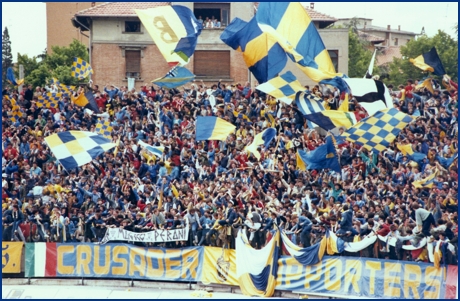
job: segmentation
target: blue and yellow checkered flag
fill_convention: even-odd
[[[109,121],[102,121],[102,120],[98,122],[95,128],[95,132],[109,139],[112,139],[111,134],[113,130],[112,126],[111,126]]]
[[[72,76],[77,78],[78,79],[84,79],[91,74],[93,74],[93,71],[90,65],[85,61],[80,58],[75,57],[72,66],[71,70],[71,74]]]
[[[59,80],[55,78],[53,78],[52,80],[51,78],[50,84],[52,84],[56,85],[62,94],[62,97],[71,97],[72,92],[71,90],[75,91],[76,90],[76,86],[69,85],[65,85],[61,84]]]
[[[18,122],[20,118],[27,116],[21,111],[19,106],[16,103],[15,99],[13,98],[10,99],[12,105],[12,109],[10,119],[14,122]]]
[[[62,94],[60,93],[47,93],[43,96],[39,96],[38,99],[38,101],[36,103],[37,107],[53,108],[57,108],[59,105],[59,101],[62,96]]]
[[[300,83],[294,75],[289,71],[284,74],[276,77],[256,87],[256,89],[272,96],[279,100],[289,104],[294,100],[297,92],[305,91],[305,89]]]
[[[112,148],[116,147],[116,144],[111,142],[109,139],[95,133],[82,131],[67,131],[54,134],[45,138],[45,141],[57,160],[58,160],[67,171],[71,170],[88,163]]]
[[[384,150],[390,145],[398,135],[402,129],[406,127],[413,119],[412,117],[393,108],[387,108],[379,111],[372,116],[364,119],[342,134],[347,140],[361,145],[370,151],[382,152]]]

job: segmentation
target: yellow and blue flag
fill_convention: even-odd
[[[93,73],[92,66],[91,68],[90,64],[80,58],[75,57],[71,68],[71,75],[76,78],[79,79],[84,79]]]
[[[421,180],[415,181],[411,184],[416,188],[432,188],[434,184],[435,179],[438,173],[438,172],[437,168],[431,175]]]
[[[325,169],[329,169],[333,170],[337,172],[341,172],[341,168],[339,163],[337,154],[334,145],[333,141],[331,136],[327,136],[325,144],[320,146],[314,150],[308,153],[303,150],[298,151],[300,158],[305,164],[308,170],[316,169],[318,170]]]
[[[295,96],[295,101],[297,108],[301,111],[304,116],[311,114],[316,113],[323,111],[325,111],[325,109],[320,98],[310,93],[298,92]]]
[[[316,82],[324,84],[329,84],[338,88],[342,91],[347,91],[347,88],[341,79],[345,75],[337,73],[327,50],[316,28],[314,23],[300,2],[260,2],[256,16],[259,23],[268,25],[275,29],[278,33],[288,41],[290,45],[300,56],[294,56],[288,52],[288,55],[307,76]]]
[[[450,158],[445,158],[438,155],[436,155],[436,160],[438,160],[441,165],[445,168],[449,168],[454,162],[458,157],[458,152],[457,152]]]
[[[342,253],[345,249],[345,243],[341,238],[337,237],[335,233],[334,233],[328,229],[326,229],[326,233],[325,237],[327,242],[326,249],[327,254],[330,255],[338,254]]]
[[[12,105],[12,109],[10,119],[14,122],[18,122],[20,118],[26,117],[26,113],[22,112],[20,108],[17,104],[14,98],[11,98],[10,100]]]
[[[247,234],[240,230],[235,240],[236,248],[236,257],[237,277],[240,288],[243,294],[247,296],[268,297],[272,297],[275,291],[278,266],[278,260],[281,253],[280,246],[280,231],[276,230],[272,238],[262,249],[258,250],[253,249],[247,237]]]
[[[284,102],[290,105],[294,99],[297,92],[305,91],[305,89],[300,83],[297,79],[292,72],[289,71],[284,74],[276,77],[263,84],[259,85],[256,89],[272,96],[279,100]]]
[[[86,107],[97,113],[100,113],[99,109],[97,105],[93,95],[91,91],[87,91],[86,93],[81,93],[76,97],[72,96],[71,94],[71,99],[74,104],[79,106],[82,107]]]
[[[431,47],[433,48],[428,52],[421,55],[414,59],[410,59],[410,62],[415,66],[420,69],[424,71],[428,71],[434,73],[435,75],[442,76],[446,75],[446,72],[440,59],[435,47]]]
[[[378,111],[372,116],[364,119],[342,134],[347,140],[361,145],[370,151],[381,152],[389,147],[389,146],[402,130],[414,119],[410,116],[393,108]]]
[[[162,146],[151,146],[144,142],[140,140],[138,142],[140,146],[141,146],[148,151],[157,157],[162,157],[164,151],[164,147]]]
[[[259,160],[261,155],[260,154],[257,149],[259,145],[264,145],[264,147],[268,147],[270,143],[276,136],[276,130],[273,128],[268,128],[263,131],[255,136],[253,142],[245,148],[245,150],[253,154]]]
[[[273,31],[266,26],[262,29],[257,22],[256,18],[252,18],[248,23],[236,17],[226,28],[220,37],[223,42],[235,50],[242,52],[246,64],[259,83],[264,83],[278,75],[284,68],[287,62],[286,51],[289,51],[287,43]]]
[[[202,26],[197,20],[191,10],[185,6],[173,5],[169,5],[143,10],[135,10],[143,25],[147,30],[163,56],[170,66],[185,66],[189,61],[191,56],[194,52],[196,47],[198,36],[200,35]]]
[[[300,247],[291,242],[291,241],[284,232],[281,232],[281,238],[283,245],[288,253],[296,259],[301,265],[306,266],[313,265],[319,263],[322,259],[326,251],[327,244],[327,240],[325,236],[320,242],[319,242],[309,247],[303,248]]]
[[[423,80],[420,84],[416,86],[416,89],[425,88],[433,94],[434,94],[434,91],[432,83],[432,78],[428,78],[424,80]]]
[[[61,84],[59,80],[55,78],[53,78],[50,80],[50,84],[52,84],[56,85],[59,90],[61,90],[60,92],[62,93],[62,97],[71,97],[72,93],[71,89],[72,90],[76,90],[76,86],[68,85]]]
[[[61,99],[62,95],[61,93],[53,93],[49,92],[42,96],[41,94],[38,98],[38,100],[36,103],[37,107],[54,108],[58,108],[60,99]]]
[[[206,117],[198,116],[196,122],[196,141],[214,140],[218,140],[225,141],[229,135],[235,133],[236,126],[220,118],[208,116]]]
[[[187,69],[185,67],[175,66],[163,77],[154,80],[151,82],[161,87],[165,87],[171,89],[176,87],[181,86],[195,79],[195,75]]]
[[[19,79],[21,80],[16,81],[14,74],[13,68],[9,67],[7,70],[7,75],[6,77],[8,82],[13,85],[15,86],[19,86],[23,84],[24,83],[24,79]]]
[[[67,131],[54,134],[45,138],[45,141],[57,160],[58,160],[67,171],[86,164],[117,145],[113,143],[108,139],[95,133],[82,131]]]
[[[113,130],[113,127],[111,126],[109,121],[104,121],[100,120],[96,125],[95,130],[95,132],[107,138],[108,139],[112,139],[111,134]]]
[[[310,114],[303,116],[308,120],[320,127],[326,130],[331,130],[337,127],[343,127],[347,130],[357,123],[356,117],[353,112],[346,112],[335,110],[327,110],[323,111]]]
[[[241,113],[236,111],[233,111],[233,114],[235,118],[239,118],[244,120],[248,122],[250,122],[251,121],[249,117],[244,114]]]
[[[296,156],[296,165],[297,169],[302,170],[300,171],[305,171],[307,170],[305,162],[303,161],[301,156],[299,152],[300,151],[297,151]]]

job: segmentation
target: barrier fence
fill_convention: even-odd
[[[213,284],[239,286],[236,268],[236,251],[210,247],[194,247],[179,249],[147,248],[126,244],[108,244],[102,245],[79,243],[38,243],[2,242],[2,274],[19,273],[24,269],[26,278],[44,277],[57,278],[104,278],[185,282],[201,282],[205,284]],[[278,260],[276,290],[303,292],[313,294],[325,294],[338,297],[399,298],[437,298],[456,299],[457,290],[458,266],[434,268],[433,264],[348,257],[326,256],[317,265],[303,266],[292,256],[283,256]],[[25,252],[24,260],[21,252]]]

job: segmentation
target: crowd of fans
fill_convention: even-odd
[[[458,188],[457,159],[451,166],[443,166],[435,157],[451,158],[458,150],[458,98],[456,86],[436,87],[433,94],[426,88],[416,89],[418,82],[410,80],[398,90],[389,85],[395,108],[418,118],[405,128],[385,152],[373,154],[358,145],[338,139],[337,151],[342,170],[340,174],[327,169],[300,171],[296,165],[296,150],[312,151],[325,142],[324,130],[310,128],[295,104],[285,105],[252,88],[250,84],[224,84],[220,82],[207,87],[204,83],[194,83],[184,89],[164,89],[145,85],[139,90],[107,85],[103,88],[96,85],[91,88],[101,113],[97,114],[73,104],[68,97],[62,97],[58,108],[38,108],[36,104],[39,96],[48,91],[57,91],[55,86],[34,87],[25,85],[22,94],[11,88],[3,90],[2,124],[3,174],[2,189],[3,241],[15,240],[59,242],[100,242],[107,228],[117,227],[136,232],[190,227],[190,240],[163,244],[135,243],[146,246],[178,247],[198,245],[234,247],[235,236],[240,227],[248,228],[251,244],[256,248],[263,248],[271,229],[283,228],[294,243],[306,247],[318,242],[328,229],[348,241],[374,234],[395,236],[403,244],[418,244],[423,236],[431,242],[439,240],[451,246],[445,256],[446,263],[456,263],[458,224]],[[90,163],[75,170],[64,170],[50,152],[43,138],[55,133],[70,130],[95,131],[97,122],[109,120],[113,127],[112,142],[120,144],[116,153],[112,150]],[[195,122],[196,116],[218,116],[236,125],[236,132],[224,141],[194,141]],[[411,253],[379,241],[356,256],[427,261],[426,248]],[[260,147],[261,160],[244,151],[256,134],[271,126],[277,130],[277,136],[268,148]],[[322,98],[330,109],[336,109],[344,99],[342,94],[315,86],[306,90]],[[428,155],[422,162],[413,162],[398,149],[397,144],[411,144],[413,150]],[[141,140],[150,145],[166,147],[162,157],[154,157],[137,144]],[[414,188],[413,182],[427,177],[436,171],[437,175],[431,188]],[[348,109],[360,119],[366,117],[366,111],[352,98]],[[13,123],[11,118],[12,98],[26,116]],[[82,85],[77,93],[89,88]],[[209,99],[215,97],[215,106]]]

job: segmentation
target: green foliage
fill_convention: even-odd
[[[362,78],[366,73],[373,55],[372,51],[366,48],[366,42],[359,39],[358,35],[350,27],[349,34],[349,45],[348,49],[349,53],[348,70],[348,76],[351,78]],[[373,70],[376,70],[375,66]]]
[[[424,53],[429,52],[432,47],[435,47],[446,71],[453,81],[457,82],[458,76],[458,46],[456,40],[443,31],[439,30],[437,34],[430,38],[425,35],[421,36],[416,40],[412,40],[400,48],[401,53],[403,57],[400,59],[395,57],[389,65],[389,78],[385,80],[386,84],[392,84],[395,86],[406,83],[407,79],[422,79],[428,76],[431,76],[439,80],[442,80],[442,78],[421,70],[414,66],[409,60],[411,58],[415,58]]]
[[[22,55],[18,54],[18,63],[24,65],[25,76],[25,82],[34,86],[42,86],[48,84],[50,79],[57,78],[61,83],[68,84],[74,84],[78,82],[78,80],[71,76],[71,68],[74,57],[79,57],[86,61],[89,61],[89,55],[85,45],[74,39],[72,43],[67,47],[52,46],[52,54],[46,54],[46,51],[36,57],[30,58],[26,55]]]
[[[11,49],[11,43],[9,34],[8,29],[6,26],[5,28],[2,35],[2,85],[3,87],[8,84],[7,80],[6,79],[7,70],[9,67],[13,67],[13,59]]]

